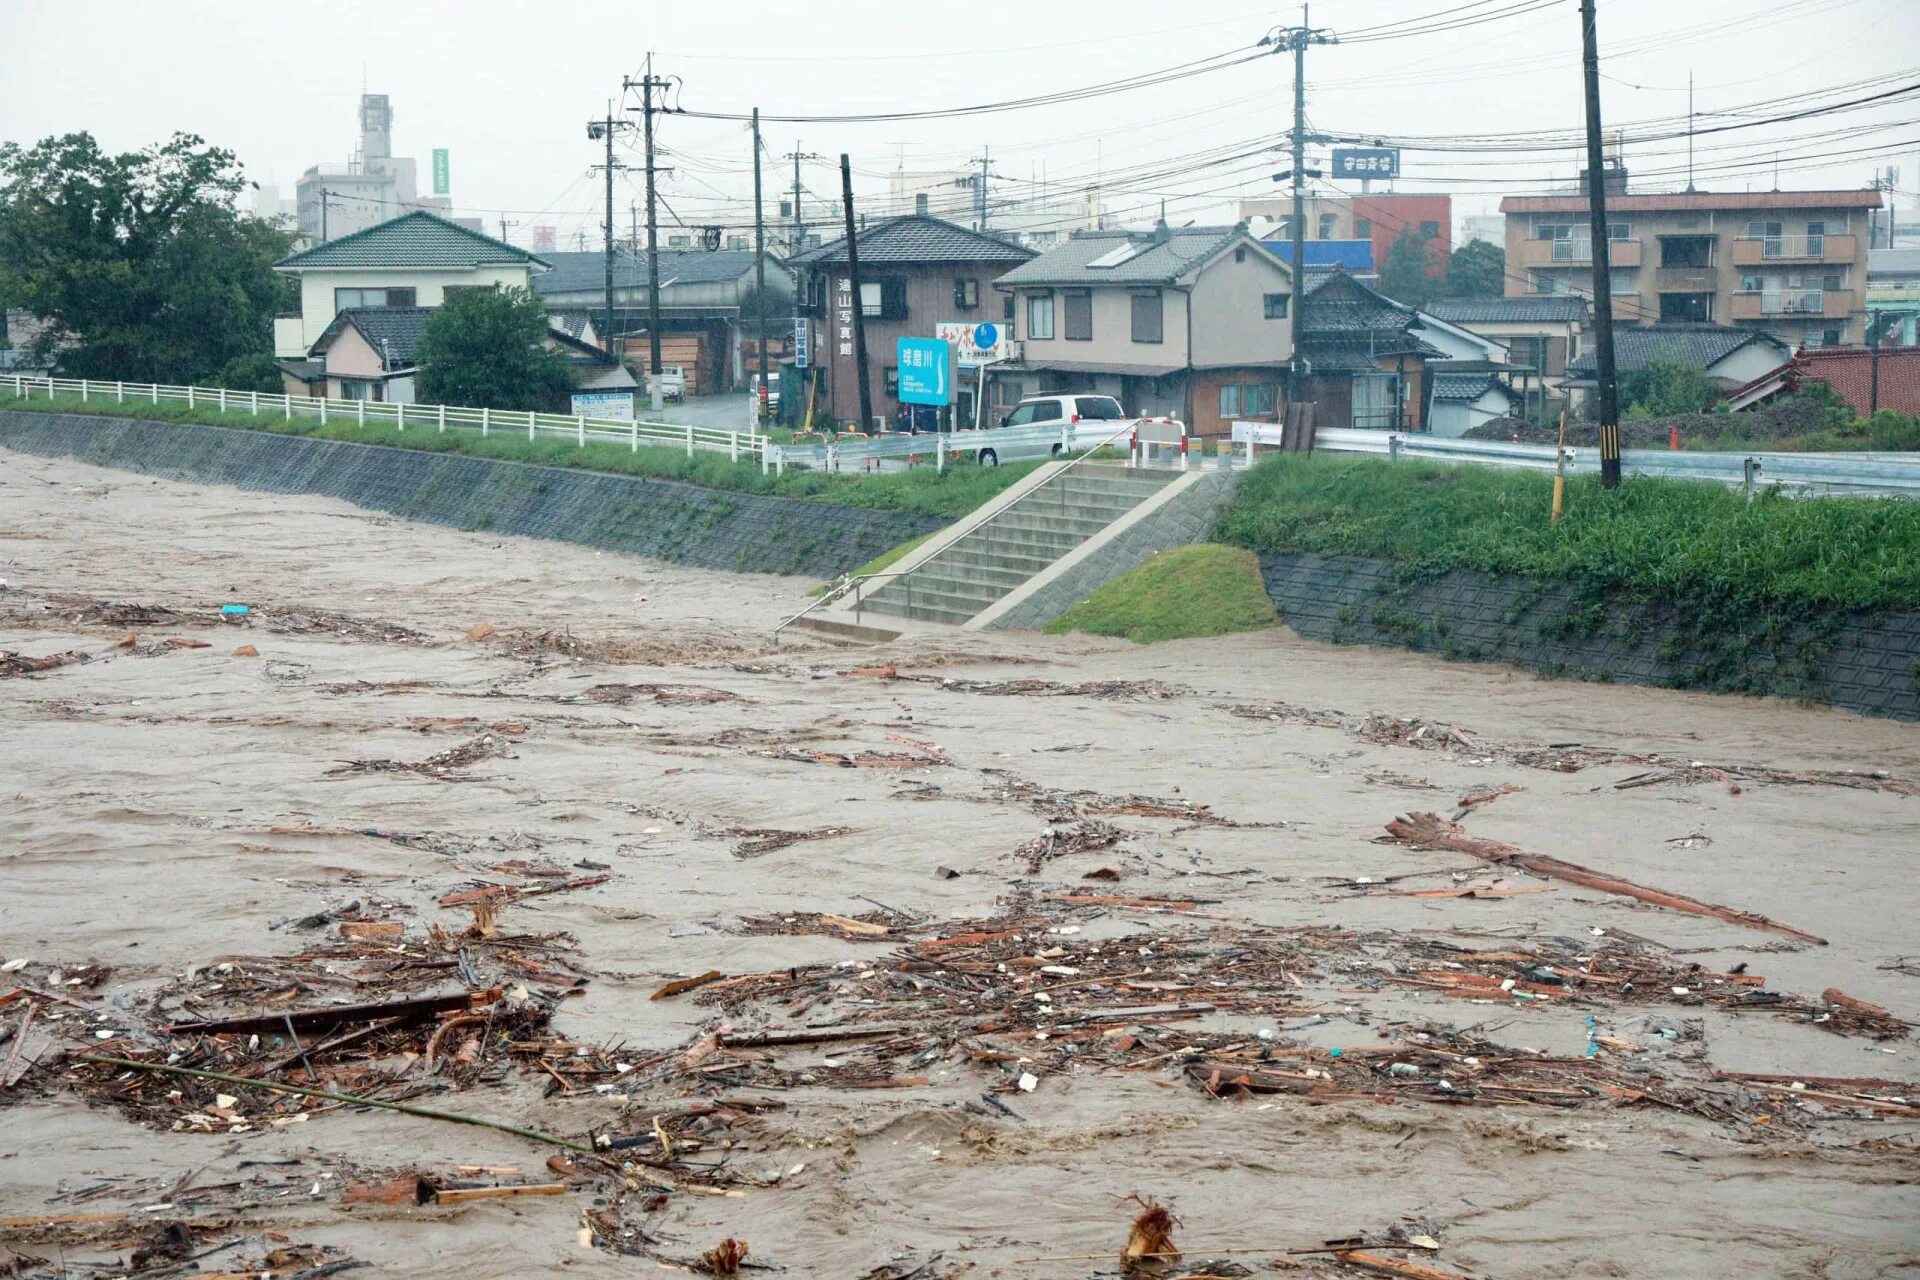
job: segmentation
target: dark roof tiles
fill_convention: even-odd
[[[545,267],[545,261],[522,249],[424,211],[414,211],[280,259],[274,266],[282,269],[343,268],[473,267],[492,264],[521,263]]]
[[[911,214],[875,222],[857,232],[858,252],[862,265],[962,262],[988,262],[1023,263],[1034,256],[1033,251],[988,233],[978,232],[929,215]],[[845,236],[792,257],[795,265],[824,265],[847,262]]]

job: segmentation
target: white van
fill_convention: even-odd
[[[1130,428],[1146,419],[1129,417],[1118,400],[1110,395],[1051,393],[1024,398],[985,433],[990,437],[996,429],[1062,427],[1067,451],[1080,452],[1114,440],[1114,447],[1123,450],[1130,448]],[[1056,456],[1063,451],[1060,435],[1048,440],[1015,440],[987,445],[977,450],[976,461],[983,465]]]

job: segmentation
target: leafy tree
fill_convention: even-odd
[[[233,154],[185,133],[138,152],[109,156],[87,132],[44,139],[28,149],[10,142],[0,146],[0,274],[9,303],[50,322],[29,346],[37,359],[56,354],[62,371],[76,376],[170,383],[206,381],[238,357],[271,351],[272,315],[291,304],[292,285],[270,269],[292,247],[292,234],[235,210],[235,200],[247,185]]]
[[[278,394],[284,392],[285,386],[278,362],[270,352],[256,352],[236,357],[224,366],[214,380],[214,385],[231,390]]]
[[[418,398],[423,402],[500,409],[549,410],[572,389],[572,377],[563,356],[544,345],[548,330],[547,311],[527,290],[513,288],[497,290],[464,290],[454,294],[427,318],[416,350]]]
[[[1657,351],[1643,368],[1620,374],[1618,378],[1618,400],[1634,418],[1660,417],[1704,412],[1720,395],[1718,386],[1700,365],[1690,362],[1675,350]]]
[[[1445,275],[1436,272],[1436,255],[1430,240],[1413,227],[1406,227],[1394,241],[1380,270],[1379,291],[1389,297],[1411,307],[1423,307],[1444,293]]]
[[[1445,296],[1455,298],[1499,298],[1505,295],[1506,256],[1503,247],[1485,241],[1473,240],[1462,245],[1451,253],[1447,271]]]
[[[1820,408],[1823,430],[1839,433],[1846,433],[1857,429],[1857,415],[1852,405],[1828,383],[1810,378],[1803,379],[1795,393],[1798,398],[1817,404]]]

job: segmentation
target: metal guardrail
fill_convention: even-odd
[[[579,447],[591,442],[624,443],[636,452],[642,444],[683,449],[689,457],[696,452],[726,453],[733,460],[760,458],[763,473],[768,467],[766,437],[709,427],[521,411],[384,401],[340,400],[202,387],[46,377],[0,376],[0,395],[10,390],[16,399],[78,394],[82,400],[109,403],[169,403],[292,420],[297,415],[320,423],[350,422],[360,427],[390,425],[398,432],[415,431],[477,430],[483,437],[497,433],[526,434],[527,438],[569,438]]]
[[[1920,498],[1920,455],[1893,453],[1708,452],[1677,450],[1622,450],[1623,470],[1635,474],[1714,482],[1755,492],[1770,485],[1794,496],[1838,495]],[[1425,434],[1323,427],[1315,433],[1315,450],[1368,454],[1399,460],[1413,459],[1510,467],[1550,472],[1556,467],[1557,446],[1433,437]],[[1276,446],[1281,442],[1278,424],[1234,422],[1231,437],[1250,461],[1255,445]],[[1569,474],[1599,472],[1598,448],[1569,446],[1565,451]]]
[[[879,434],[869,438],[768,445],[768,459],[777,471],[791,464],[831,471],[865,470],[878,461],[926,457],[943,466],[946,457],[956,454],[974,455],[983,449],[1040,450],[1044,453],[1072,448],[1076,425],[1063,422],[1043,426],[973,429],[949,432],[899,432]]]

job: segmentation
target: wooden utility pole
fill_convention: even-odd
[[[1611,489],[1618,487],[1621,477],[1618,398],[1610,278],[1610,265],[1599,82],[1595,0],[1581,0],[1587,155],[1587,176],[1596,340],[1596,363],[1601,487]]]
[[[855,216],[849,153],[842,153],[840,161],[847,256],[852,296],[852,312],[860,417],[858,429],[863,432],[871,430],[872,409],[867,350],[864,326],[863,296],[857,249]]]
[[[759,109],[754,107],[752,123],[755,234],[755,292],[758,338],[758,364],[760,404],[763,409],[768,402],[768,342],[765,289],[765,231],[762,198],[762,145],[759,124]]]

